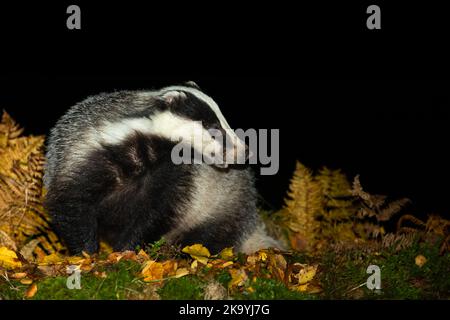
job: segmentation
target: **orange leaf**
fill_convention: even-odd
[[[32,298],[36,293],[38,289],[37,285],[35,284],[37,283],[33,283],[27,290],[25,294],[25,297],[28,298]]]

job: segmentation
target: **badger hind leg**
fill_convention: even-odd
[[[227,247],[235,247],[239,240],[239,235],[236,229],[233,221],[228,221],[225,219],[215,219],[211,221],[205,221],[204,223],[184,232],[176,237],[176,239],[170,239],[170,242],[180,243],[183,247],[186,246],[196,244],[201,244],[207,248],[212,254],[218,253],[223,249]]]
[[[251,232],[245,235],[238,248],[238,251],[248,254],[255,252],[261,249],[276,248],[282,250],[286,250],[285,246],[275,239],[268,235],[264,224],[261,220],[257,225],[255,229]]]

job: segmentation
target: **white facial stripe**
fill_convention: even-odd
[[[88,140],[96,145],[101,143],[112,144],[119,144],[132,134],[136,132],[153,135],[158,135],[169,139],[173,141],[177,141],[181,138],[190,140],[192,134],[201,135],[204,130],[201,125],[201,123],[188,120],[178,116],[168,111],[166,111],[155,115],[151,118],[144,118],[126,119],[119,122],[104,122],[96,132],[91,134]]]
[[[181,91],[185,91],[190,93],[207,104],[215,114],[219,120],[222,127],[233,139],[236,142],[235,145],[237,149],[242,150],[245,146],[244,142],[240,139],[230,127],[226,120],[221,112],[219,107],[213,99],[202,92],[194,88],[181,86],[172,86],[170,87],[164,88],[161,92],[181,90]]]
[[[224,129],[231,129],[229,125],[220,110],[220,109],[213,99],[208,96],[202,92],[194,88],[187,87],[181,86],[173,86],[162,89],[162,92],[178,90],[189,92],[207,104],[215,114],[219,120],[220,123]]]
[[[129,136],[136,131],[148,134],[152,134],[153,121],[147,118],[140,118],[136,119],[127,119],[120,122],[113,123],[109,122],[104,123],[98,130],[98,135],[99,143],[113,144],[118,144],[120,143]]]
[[[177,143],[181,140],[189,144],[200,153],[207,157],[211,150],[221,151],[222,146],[218,141],[214,140],[206,129],[202,125],[201,121],[193,121],[175,115],[168,111],[154,115],[151,119],[147,118],[126,119],[117,123],[104,122],[98,130],[91,132],[85,140],[85,145],[77,147],[77,151],[81,152],[80,157],[84,154],[88,154],[90,150],[101,147],[102,144],[110,144],[115,145],[119,144],[135,132],[146,134],[161,136]]]

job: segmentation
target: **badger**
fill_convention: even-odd
[[[238,251],[249,253],[266,247],[281,247],[280,243],[266,233],[264,225],[257,212],[257,194],[254,184],[254,177],[248,165],[223,162],[213,163],[175,164],[172,158],[172,149],[184,138],[189,139],[189,133],[185,128],[198,128],[201,123],[202,139],[213,139],[209,134],[210,129],[218,130],[227,135],[234,134],[214,100],[192,83],[153,90],[119,91],[92,96],[73,106],[58,121],[48,137],[44,181],[46,193],[45,205],[51,217],[53,226],[72,254],[98,252],[100,241],[105,241],[116,251],[132,250],[137,247],[164,238],[167,242],[184,246],[200,242],[212,252],[217,252],[226,247],[233,247]],[[233,144],[222,145],[224,153],[248,157],[248,149],[242,139],[232,139]],[[204,147],[193,144],[194,152],[205,154]]]

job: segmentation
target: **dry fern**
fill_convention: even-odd
[[[401,234],[405,234],[420,235],[424,239],[434,239],[439,238],[443,239],[440,250],[440,254],[448,250],[449,250],[450,234],[449,230],[450,228],[450,221],[436,215],[430,215],[426,222],[423,221],[411,215],[403,215],[399,220],[397,224],[397,232]],[[404,226],[405,222],[408,222],[413,225],[409,227]]]
[[[316,241],[316,236],[319,226],[316,218],[322,209],[322,197],[321,188],[318,182],[314,180],[311,171],[299,162],[297,162],[295,171],[289,188],[288,197],[285,201],[285,206],[281,213],[291,233],[291,243],[294,248],[299,249],[311,249]]]
[[[386,196],[369,194],[363,188],[357,175],[354,180],[352,185],[344,174],[339,170],[331,170],[327,168],[323,168],[315,175],[301,163],[297,163],[296,169],[293,175],[284,208],[275,215],[276,219],[280,217],[289,231],[289,238],[293,249],[302,250],[311,250],[314,246],[318,248],[335,243],[348,243],[380,238],[386,233],[381,223],[388,221],[404,207],[410,201],[406,198],[388,202]]]
[[[386,202],[386,196],[382,195],[372,195],[364,191],[362,187],[359,178],[358,174],[354,179],[353,186],[351,191],[352,195],[356,197],[361,199],[360,203],[360,207],[358,213],[358,217],[363,218],[365,217],[374,218],[379,222],[389,221],[395,214],[399,213],[404,206],[410,202],[410,199],[404,198],[387,203]]]
[[[324,166],[315,177],[321,187],[321,191],[323,196],[323,201],[321,213],[321,228],[320,226],[321,237],[329,240],[355,240],[355,235],[353,228],[353,220],[356,211],[351,193],[351,186],[346,176],[339,170],[330,170]]]
[[[44,136],[21,136],[23,131],[7,113],[3,112],[0,128],[0,230],[15,242],[17,247],[21,247],[31,238],[38,238],[42,246],[35,248],[37,252],[43,249],[48,252],[54,252],[62,248],[54,233],[50,230],[48,217],[44,211],[43,204],[43,193],[42,182],[44,159],[43,149],[44,141]]]

